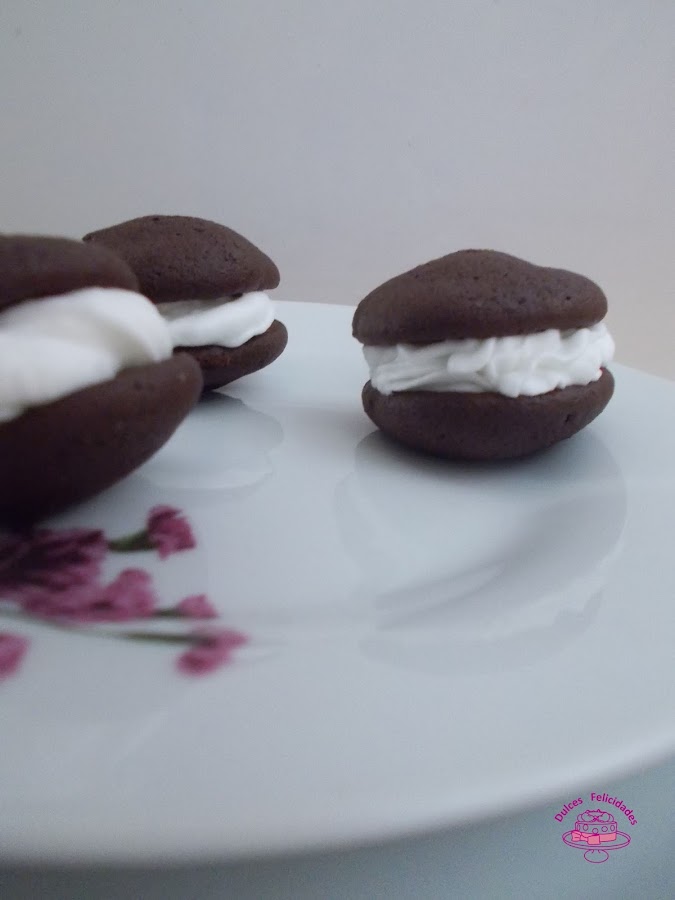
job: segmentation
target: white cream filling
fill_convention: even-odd
[[[189,347],[211,345],[233,348],[239,347],[252,338],[267,331],[275,319],[272,301],[264,291],[249,292],[234,300],[223,298],[212,300],[188,300],[157,304],[157,309],[167,322],[174,347],[181,346]]]
[[[614,353],[614,343],[605,325],[599,323],[588,328],[566,331],[552,329],[534,334],[483,339],[450,340],[423,346],[401,344],[387,347],[364,346],[364,354],[370,369],[370,382],[379,392],[385,394],[402,391],[419,390],[442,392],[497,392],[509,397],[532,396],[573,385],[586,385],[600,378],[602,368],[610,362]]]
[[[121,369],[168,359],[173,351],[167,325],[151,302],[139,294],[123,289],[91,287],[56,296],[21,302],[0,312],[0,421],[8,421],[20,415],[28,408],[48,403],[81,389],[114,378]]]

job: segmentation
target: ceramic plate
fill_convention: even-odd
[[[606,412],[585,432],[534,459],[497,465],[455,465],[419,456],[388,443],[373,428],[359,406],[366,365],[350,331],[350,308],[282,302],[278,312],[292,335],[286,353],[272,366],[205,400],[158,455],[129,479],[85,506],[49,522],[38,535],[5,546],[0,627],[0,854],[4,860],[150,860],[230,858],[352,843],[491,817],[555,797],[657,760],[675,749],[675,556],[673,552],[675,384],[616,366],[617,392]]]

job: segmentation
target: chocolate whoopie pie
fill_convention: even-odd
[[[283,352],[287,342],[286,326],[275,319],[272,304],[266,292],[278,286],[281,277],[273,261],[248,240],[228,227],[204,219],[182,216],[153,215],[138,218],[88,234],[82,240],[108,247],[126,261],[138,278],[142,293],[154,302],[167,321],[176,350],[190,353],[202,367],[205,390],[220,387],[270,364]]]
[[[188,355],[173,356],[168,328],[152,304],[138,293],[138,281],[128,266],[105,248],[55,237],[0,236],[0,523],[23,527],[90,497],[117,482],[152,456],[167,440],[201,395],[202,382],[200,369]]]
[[[613,356],[614,344],[603,322],[608,303],[601,289],[589,279],[567,271],[537,266],[503,253],[486,250],[462,250],[417,267],[379,286],[359,303],[353,319],[353,336],[363,344],[371,375],[361,394],[366,415],[385,433],[408,446],[447,458],[496,460],[524,456],[568,438],[589,424],[605,407],[613,394],[614,380],[606,366]]]

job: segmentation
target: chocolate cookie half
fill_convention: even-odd
[[[0,236],[0,507],[0,522],[20,527],[60,511],[107,488],[147,460],[166,441],[198,399],[202,385],[201,372],[195,362],[185,355],[173,357],[168,328],[152,304],[137,292],[137,280],[127,265],[107,249],[52,237]]]
[[[361,301],[353,318],[353,335],[362,343],[371,374],[362,396],[365,412],[380,429],[403,444],[451,459],[501,459],[523,456],[545,448],[580,431],[602,411],[612,397],[614,381],[606,366],[613,356],[614,344],[603,322],[608,303],[601,289],[587,278],[566,271],[537,266],[503,253],[486,250],[463,250],[425,264],[386,282]]]
[[[205,389],[217,388],[270,364],[283,352],[287,342],[286,326],[275,319],[272,304],[266,292],[279,285],[279,272],[272,260],[243,236],[220,224],[194,217],[151,215],[132,220],[85,235],[84,242],[108,247],[126,261],[138,277],[142,292],[155,303],[168,324],[174,348],[194,355],[202,369]]]

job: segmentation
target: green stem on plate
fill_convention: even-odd
[[[80,635],[92,635],[96,637],[120,640],[128,640],[172,644],[196,644],[204,639],[193,633],[154,632],[136,631],[120,631],[104,630],[91,624],[82,624],[75,622],[61,621],[45,617],[36,616],[17,609],[8,609],[0,606],[0,615],[4,617],[45,626],[55,630],[64,631]],[[168,618],[171,614],[171,610],[158,612],[166,613]]]
[[[108,548],[113,552],[118,552],[122,553],[154,550],[154,546],[150,541],[148,532],[145,528],[139,531],[119,538],[108,540]]]

